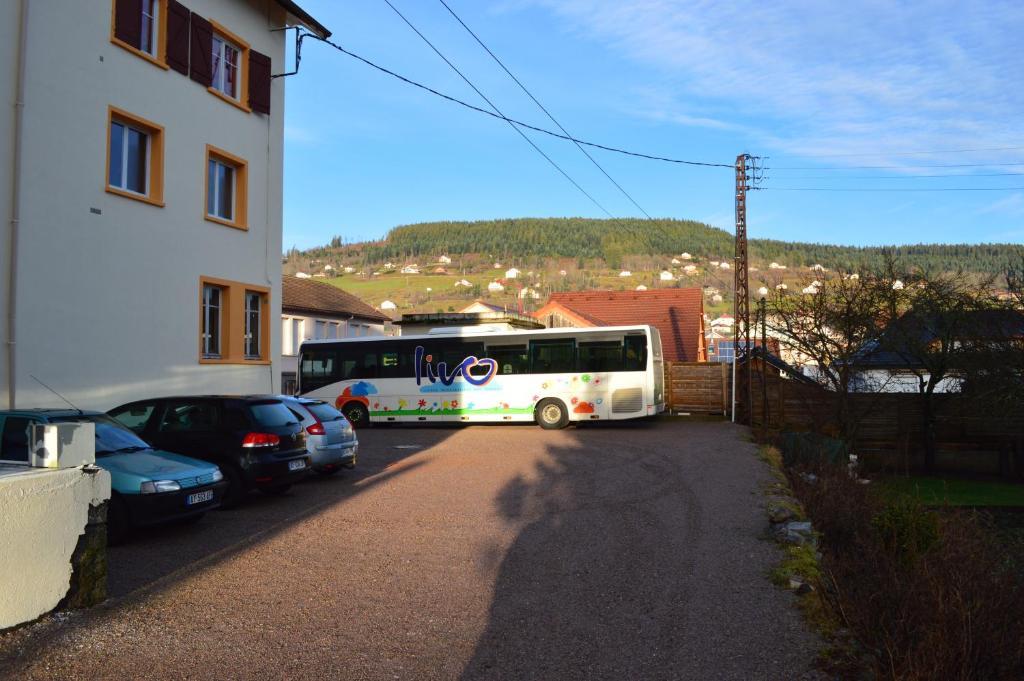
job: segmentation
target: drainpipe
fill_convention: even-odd
[[[17,293],[18,234],[20,223],[20,189],[22,146],[22,131],[26,74],[26,61],[29,0],[19,0],[20,22],[18,40],[18,56],[16,82],[15,113],[13,136],[11,199],[8,252],[8,280],[6,344],[8,409],[16,409],[16,317]]]

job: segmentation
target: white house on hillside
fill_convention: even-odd
[[[104,410],[132,400],[173,394],[274,392],[279,389],[283,165],[285,79],[270,76],[286,71],[284,26],[299,25],[324,38],[331,33],[290,0],[104,0],[60,2],[0,2],[0,40],[7,64],[0,77],[0,186],[0,319],[9,320],[0,352],[0,408],[62,406],[32,376],[52,386],[77,406]]]
[[[521,275],[521,271],[514,267],[513,267],[505,271],[505,279],[516,279]]]
[[[666,270],[660,271],[659,277],[661,281],[674,281],[675,277],[672,272]]]
[[[504,291],[505,287],[500,283],[495,281],[488,284],[487,288],[489,292],[494,293],[499,293]]]
[[[441,255],[438,259],[438,263],[442,264],[443,265],[451,264],[452,260],[449,256],[445,255]]]

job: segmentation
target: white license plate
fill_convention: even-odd
[[[212,500],[214,496],[214,492],[212,489],[188,495],[186,499],[186,505],[192,505],[207,502]]]
[[[289,461],[288,466],[289,470],[292,471],[300,470],[305,468],[306,464],[304,459],[295,460]]]

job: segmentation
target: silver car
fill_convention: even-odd
[[[312,464],[312,468],[319,473],[332,474],[343,468],[354,468],[357,458],[358,440],[351,424],[343,414],[328,403],[320,400],[289,396],[280,396],[280,398],[300,420],[301,424],[307,435],[306,441]]]

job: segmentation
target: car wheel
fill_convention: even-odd
[[[342,412],[355,428],[362,428],[370,424],[368,409],[366,405],[361,402],[355,401],[350,401],[344,405]]]
[[[564,404],[561,400],[551,398],[540,400],[535,409],[535,420],[540,427],[544,429],[555,430],[565,428],[569,423],[568,413]]]
[[[259,489],[262,493],[273,496],[280,496],[285,494],[292,488],[292,483],[262,488]]]
[[[229,465],[223,465],[221,469],[227,484],[222,499],[220,509],[229,509],[237,506],[244,500],[246,492],[245,484],[240,470],[233,466]]]
[[[111,546],[117,545],[123,543],[128,538],[131,528],[126,505],[119,495],[113,494],[109,502],[107,513],[107,544]]]

